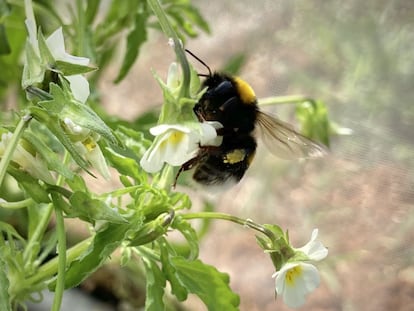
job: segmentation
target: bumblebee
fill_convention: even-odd
[[[176,176],[176,181],[181,172],[195,168],[193,179],[200,184],[208,186],[219,185],[229,182],[237,183],[241,180],[254,158],[257,146],[257,141],[255,135],[256,130],[259,130],[261,135],[270,151],[280,157],[287,159],[317,157],[323,156],[326,152],[324,147],[298,133],[288,124],[270,115],[263,112],[259,109],[255,93],[250,85],[241,78],[218,72],[212,72],[209,66],[187,49],[186,51],[208,69],[208,75],[198,74],[205,78],[201,89],[207,89],[195,106],[193,110],[199,122],[210,121],[219,121],[223,127],[217,130],[217,135],[222,137],[222,142],[220,146],[201,146],[197,155],[182,165]]]

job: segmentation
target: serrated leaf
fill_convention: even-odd
[[[50,92],[54,99],[51,100],[39,102],[39,105],[50,111],[57,113],[59,113],[59,117],[63,120],[64,117],[70,118],[73,122],[82,127],[93,131],[101,135],[111,143],[116,145],[117,141],[110,128],[105,123],[89,106],[78,101],[73,98],[67,85],[66,81],[62,80],[62,84],[66,90],[68,88],[67,92],[54,83],[50,83]]]
[[[139,54],[140,48],[141,46],[147,39],[146,23],[148,16],[145,12],[138,12],[135,16],[135,20],[134,27],[128,35],[127,38],[127,42],[126,53],[123,59],[123,63],[116,79],[115,78],[115,83],[119,82],[126,76]]]
[[[163,273],[170,284],[172,294],[176,296],[179,301],[183,301],[187,299],[188,295],[188,290],[178,277],[178,273],[176,267],[172,264],[170,255],[168,252],[166,245],[161,245],[161,255],[162,269]]]
[[[199,245],[198,240],[197,233],[194,229],[190,224],[190,223],[184,220],[177,218],[176,218],[172,224],[172,228],[177,229],[185,238],[188,244],[189,248],[189,255],[188,259],[190,260],[194,260],[198,257],[199,251]]]
[[[239,296],[232,291],[229,285],[229,278],[228,274],[220,272],[213,266],[205,264],[199,260],[190,261],[185,259],[182,257],[174,257],[170,258],[171,265],[175,268],[175,272],[178,279],[188,292],[195,294],[202,300],[209,310],[219,310],[234,311],[239,310],[238,308],[240,301]]]
[[[91,165],[80,155],[75,146],[68,136],[63,130],[60,125],[57,115],[52,115],[44,109],[34,106],[30,107],[31,114],[35,119],[42,123],[51,131],[70,154],[76,163],[83,169],[92,176],[96,177],[90,172],[88,168]]]
[[[98,69],[97,67],[78,65],[80,64],[75,64],[63,61],[57,60],[55,63],[55,70],[61,73],[65,76],[69,76],[73,75],[84,74]]]
[[[0,310],[8,311],[12,311],[11,305],[10,298],[8,290],[10,285],[9,280],[7,276],[7,272],[8,270],[5,262],[0,253]]]
[[[143,256],[142,261],[143,261],[146,275],[146,292],[145,311],[161,311],[166,309],[163,299],[166,282],[165,278],[162,272],[157,263],[144,257]]]
[[[76,191],[69,199],[71,205],[71,209],[69,217],[77,217],[93,224],[98,220],[105,220],[112,223],[126,223],[127,221],[113,209],[106,204],[100,200],[91,198],[86,192]]]

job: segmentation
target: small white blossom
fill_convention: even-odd
[[[91,166],[97,170],[105,179],[109,180],[111,176],[110,172],[103,154],[97,142],[100,139],[96,139],[89,135],[85,140],[81,142],[79,141],[74,144],[76,149],[81,155],[85,157],[86,160],[90,162]]]
[[[46,44],[54,59],[77,65],[88,66],[89,62],[89,58],[74,56],[66,52],[62,28],[60,27],[52,33],[46,40]],[[64,76],[69,82],[72,93],[75,98],[81,102],[85,103],[90,93],[89,84],[85,77],[79,74],[77,75]],[[37,55],[41,58],[37,36],[36,24],[34,20],[26,20],[26,25],[29,35],[28,40],[32,46]],[[37,68],[37,70],[42,70],[42,68]],[[38,72],[37,76],[41,76]],[[29,70],[26,67],[25,70]],[[34,71],[34,68],[30,69]]]
[[[289,262],[282,266],[283,267],[272,276],[276,278],[275,283],[276,293],[282,297],[286,305],[290,307],[295,308],[302,306],[305,302],[306,295],[308,294],[318,287],[320,283],[320,277],[317,268],[312,264],[305,261],[319,261],[327,257],[328,251],[320,241],[317,241],[318,229],[314,229],[312,233],[311,240],[304,246],[295,250],[304,254],[307,256],[308,260],[302,261],[295,261]]]
[[[318,287],[320,283],[320,279],[317,268],[312,264],[301,262],[297,262],[293,263],[288,263],[283,266],[280,271],[276,272],[273,277],[276,277],[276,293],[282,297],[285,304],[292,308],[296,308],[302,306],[305,302],[306,295]]]
[[[57,29],[46,39],[46,43],[54,59],[70,63],[84,66],[88,66],[89,62],[89,58],[75,56],[68,54],[65,50],[65,46],[63,34],[61,26]],[[79,74],[78,75],[64,76],[69,81],[72,92],[75,98],[83,103],[85,103],[90,93],[89,84],[85,77]]]
[[[27,172],[34,177],[44,181],[50,184],[54,184],[54,180],[47,167],[46,162],[36,154],[35,156],[24,148],[19,141],[19,143],[15,149],[11,160],[19,165],[23,170]],[[13,135],[10,131],[1,135],[0,146],[0,158],[2,157]]]
[[[175,166],[179,166],[191,159],[196,155],[199,149],[199,145],[212,146],[219,146],[222,141],[222,137],[217,136],[216,129],[222,126],[217,122],[206,122],[202,123],[196,123],[191,126],[161,124],[150,129],[150,133],[156,137],[150,148],[146,151],[141,160],[140,164],[144,170],[150,173],[154,173],[160,170],[165,163]]]
[[[100,140],[100,135],[94,132],[75,123],[71,118],[65,117],[63,121],[64,125],[64,129],[74,144],[76,148],[80,155],[84,156],[87,161],[106,179],[110,179],[111,176],[106,162],[102,152],[98,144],[96,143]]]

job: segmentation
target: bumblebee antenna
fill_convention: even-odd
[[[209,73],[208,75],[204,74],[198,74],[198,76],[207,77],[211,77],[212,75],[212,73],[210,67],[203,61],[189,50],[187,49],[184,50],[189,54],[204,66],[206,67]]]

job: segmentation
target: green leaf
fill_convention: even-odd
[[[30,111],[33,117],[37,120],[45,125],[51,131],[70,154],[74,160],[78,165],[92,176],[95,176],[88,170],[89,164],[79,153],[73,143],[68,136],[63,130],[60,125],[59,120],[57,114],[52,114],[44,109],[35,106],[31,106]]]
[[[328,117],[327,108],[325,104],[321,101],[315,101],[307,101],[297,106],[296,111],[296,115],[298,119],[301,123],[301,132],[306,136],[310,138],[321,142],[328,146],[330,142],[329,136],[330,132],[330,125]]]
[[[178,217],[176,217],[172,225],[172,228],[176,229],[181,232],[182,236],[183,235],[187,242],[189,247],[189,254],[188,259],[190,260],[194,260],[198,258],[199,250],[199,241],[197,235],[197,233],[188,221],[183,220]]]
[[[89,222],[93,224],[98,220],[104,220],[108,221],[112,223],[118,223],[120,224],[128,222],[113,209],[103,202],[97,199],[94,199],[84,192],[77,191],[69,199],[71,206],[69,217],[78,217],[83,220]]]
[[[22,86],[25,90],[29,86],[36,85],[37,83],[41,83],[44,79],[45,70],[42,66],[40,58],[28,40],[25,47],[25,58],[26,62],[23,69],[22,82]]]
[[[7,270],[6,264],[0,252],[0,310],[8,311],[12,310],[11,306],[10,297],[8,292],[10,285],[9,280],[7,276],[7,274],[8,268]]]
[[[98,69],[97,67],[85,66],[57,60],[55,63],[55,67],[54,69],[59,72],[65,76],[75,75],[82,74],[97,70]]]
[[[129,158],[117,153],[111,149],[107,148],[104,150],[105,158],[110,161],[113,167],[120,173],[124,175],[129,176],[133,178],[137,181],[145,181],[145,176],[135,159]]]
[[[222,71],[230,74],[235,75],[239,74],[247,59],[247,57],[246,53],[241,52],[232,56],[225,64],[222,69]]]
[[[165,278],[162,272],[157,263],[144,257],[142,259],[144,265],[146,276],[146,292],[145,311],[161,311],[166,309],[163,299],[166,282]]]
[[[63,163],[60,157],[58,157],[55,151],[51,150],[47,144],[41,139],[38,134],[36,134],[29,130],[26,130],[23,136],[23,138],[29,142],[31,146],[36,152],[40,154],[42,158],[46,162],[49,169],[59,173],[60,174],[69,179],[73,178],[74,175],[70,169],[65,165]]]
[[[69,186],[74,192],[79,191],[87,192],[87,188],[88,189],[84,180],[80,175],[76,175],[71,179],[67,179],[66,182]]]
[[[111,130],[104,122],[89,106],[78,101],[73,98],[66,81],[61,80],[64,90],[54,83],[50,83],[50,92],[54,99],[51,100],[39,102],[39,105],[46,109],[49,113],[52,111],[59,114],[59,119],[63,121],[64,118],[70,118],[73,122],[82,127],[86,128],[99,134],[113,144],[117,144],[117,141]]]
[[[38,32],[38,43],[39,47],[40,55],[41,60],[44,67],[53,65],[55,62],[55,60],[51,52],[41,31],[41,29],[39,29]]]
[[[78,259],[70,263],[65,278],[65,289],[75,287],[100,267],[115,250],[126,239],[129,234],[129,231],[140,227],[141,220],[139,220],[129,224],[119,224],[109,223],[96,234],[88,250]],[[49,290],[54,290],[56,284],[56,280],[49,285]]]
[[[50,201],[48,193],[39,183],[38,179],[36,179],[29,174],[12,166],[9,165],[7,172],[14,177],[19,184],[35,202],[40,203],[49,203]]]
[[[92,24],[93,21],[98,11],[101,1],[99,0],[89,0],[87,1],[86,16],[86,22],[88,25]]]
[[[184,287],[190,292],[197,295],[202,300],[209,310],[227,310],[225,311],[237,310],[240,302],[239,296],[233,292],[229,286],[229,275],[220,272],[213,266],[205,264],[199,260],[190,261],[185,259],[182,257],[173,257],[169,259],[171,264],[174,267],[177,278]]]
[[[177,269],[171,261],[171,257],[168,251],[167,247],[168,247],[166,242],[160,246],[161,251],[161,255],[162,269],[163,273],[170,283],[171,289],[172,294],[176,296],[179,301],[183,301],[187,299],[188,295],[188,290],[178,277]]]
[[[128,35],[127,38],[127,42],[126,53],[123,60],[120,71],[116,79],[115,78],[115,83],[119,82],[126,76],[139,54],[139,50],[142,45],[147,39],[146,23],[148,16],[146,12],[138,12],[135,16],[135,20],[134,27]]]
[[[11,53],[11,49],[4,24],[0,24],[0,55],[4,55],[9,54]]]

